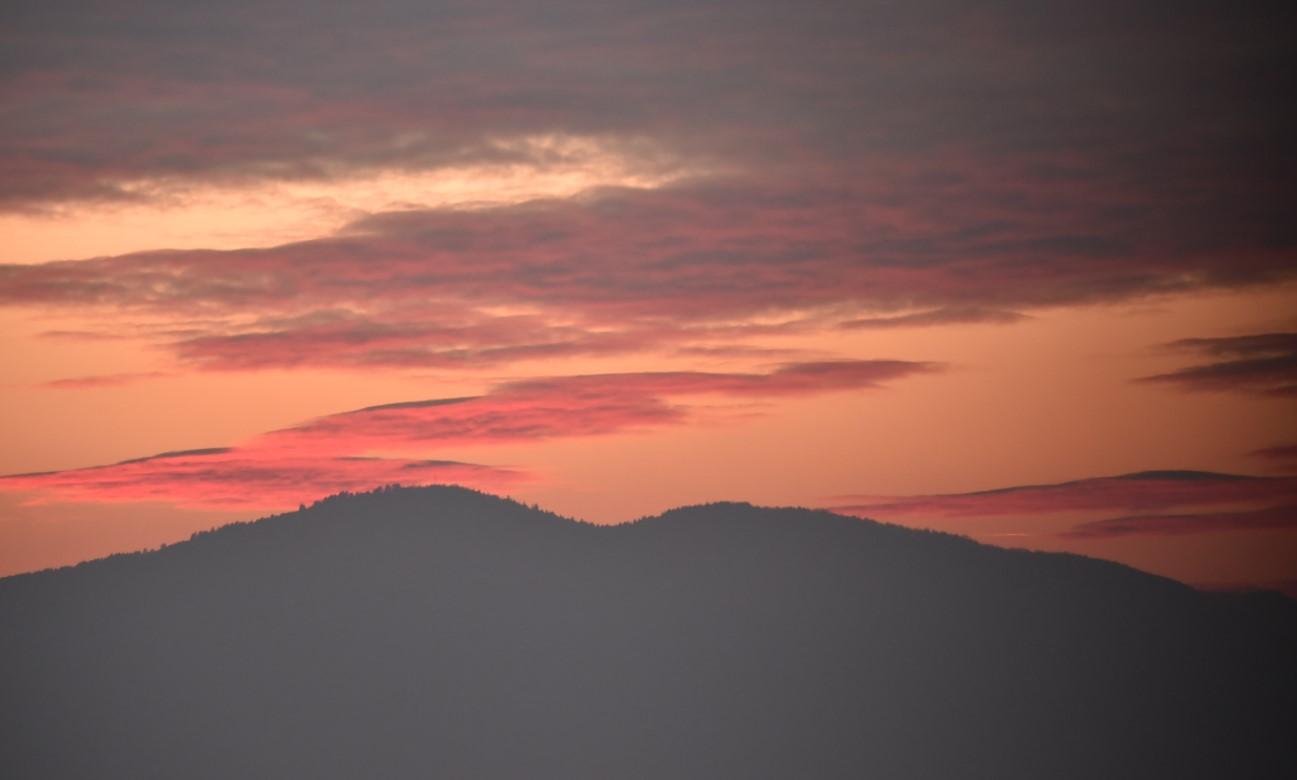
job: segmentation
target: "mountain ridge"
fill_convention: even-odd
[[[0,761],[16,777],[344,777],[367,776],[770,777],[1278,777],[1297,764],[1289,743],[1296,695],[1297,616],[1284,606],[1249,596],[1217,596],[1107,561],[984,546],[965,538],[817,511],[723,502],[691,506],[611,527],[588,524],[477,491],[433,486],[338,495],[301,510],[201,533],[167,548],[0,580]]]
[[[94,568],[103,562],[152,554],[236,529],[308,515],[315,509],[353,500],[368,501],[401,494],[446,496],[459,496],[487,502],[497,502],[553,520],[558,520],[584,527],[607,529],[668,523],[687,518],[712,519],[706,515],[733,510],[759,512],[799,513],[804,516],[830,517],[853,524],[892,528],[908,534],[931,535],[951,540],[962,540],[974,546],[1014,553],[1082,559],[1106,566],[1113,566],[1190,589],[1195,589],[1176,580],[1105,559],[1068,552],[1028,550],[999,547],[978,542],[967,536],[946,531],[911,527],[870,518],[793,505],[767,505],[737,500],[716,500],[674,507],[655,514],[641,516],[622,523],[602,524],[554,512],[509,497],[456,485],[409,486],[393,484],[366,491],[344,491],[301,506],[296,510],[275,513],[251,520],[233,522],[193,533],[186,539],[152,548],[117,553],[77,563],[0,577],[0,587],[9,580],[85,568]],[[1124,475],[1113,479],[1128,478],[1136,475]]]

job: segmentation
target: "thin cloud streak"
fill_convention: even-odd
[[[253,446],[186,451],[139,458],[103,466],[0,477],[0,490],[39,491],[42,500],[114,502],[162,501],[190,508],[269,510],[280,509],[342,491],[369,489],[378,485],[401,482],[407,484],[452,483],[499,489],[516,483],[524,475],[513,470],[452,461],[316,455],[297,456]]]
[[[680,399],[706,395],[745,399],[819,395],[835,391],[876,389],[889,381],[941,370],[937,364],[892,360],[869,361],[825,361],[786,364],[768,373],[647,372],[540,378],[504,384],[481,396],[388,404],[325,417],[266,435],[278,447],[310,449],[319,441],[348,441],[353,448],[376,448],[395,444],[437,446],[581,437],[649,429],[694,420],[695,410]]]
[[[1053,484],[1018,486],[968,493],[889,497],[844,496],[828,507],[835,511],[866,517],[920,519],[924,518],[965,519],[1112,510],[1146,513],[1169,509],[1278,501],[1297,498],[1297,478],[1240,476],[1202,472],[1174,471],[1153,471],[1119,476],[1091,478]]]
[[[1222,359],[1169,372],[1140,378],[1140,382],[1165,384],[1192,391],[1243,392],[1285,398],[1297,397],[1297,333],[1268,333],[1233,337],[1185,339],[1167,344],[1166,348],[1194,352],[1203,357],[1213,357]]]
[[[1107,539],[1129,536],[1173,536],[1203,533],[1231,533],[1243,531],[1297,529],[1297,503],[1244,511],[1197,513],[1133,515],[1082,523],[1061,536],[1077,539]]]
[[[908,314],[883,317],[869,317],[850,320],[840,323],[839,327],[846,330],[884,329],[934,326],[958,324],[1013,324],[1028,319],[1027,315],[1011,311],[975,308],[944,308]]]
[[[1254,450],[1249,453],[1252,457],[1262,459],[1282,468],[1287,467],[1297,467],[1297,444],[1283,444]]]
[[[172,375],[166,372],[134,372],[128,373],[90,375],[64,378],[41,383],[40,387],[55,389],[65,389],[74,390],[124,386],[147,380],[167,377]]]

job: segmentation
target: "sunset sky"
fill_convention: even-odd
[[[1203,586],[1297,589],[1297,109],[1297,5],[1273,2],[733,2],[655,0],[256,2],[20,0],[0,8],[0,474],[0,576],[183,540],[194,531],[384,484],[461,483],[599,523],[621,522],[679,505],[721,499],[821,507],[1010,546],[1083,552]]]

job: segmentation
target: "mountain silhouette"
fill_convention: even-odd
[[[685,508],[620,526],[594,526],[462,488],[426,487],[338,495],[296,512],[222,528],[159,550],[0,580],[0,773],[9,778],[1149,778],[1296,777],[1297,604],[1276,595],[1209,594],[1111,563],[1075,556],[993,548],[951,535],[918,531],[815,511],[724,503]]]

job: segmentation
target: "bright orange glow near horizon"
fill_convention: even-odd
[[[456,29],[488,53],[469,63],[382,21],[351,20],[371,53],[340,73],[304,43],[299,66],[249,75],[229,41],[203,50],[215,71],[171,69],[172,43],[123,27],[103,34],[139,56],[109,63],[70,47],[20,64],[5,77],[4,108],[20,117],[0,146],[0,346],[6,368],[0,391],[0,576],[176,541],[194,531],[392,482],[467,484],[598,523],[622,522],[680,505],[720,499],[818,507],[966,535],[990,544],[1092,554],[1207,587],[1297,587],[1297,243],[1283,196],[1293,182],[1263,151],[1291,139],[1264,80],[1245,93],[1179,95],[1156,76],[1168,68],[1260,68],[1236,41],[1213,46],[1188,33],[1075,70],[1118,31],[1096,29],[1093,40],[971,19],[1005,59],[899,11],[874,33],[847,9],[828,7],[799,19],[697,8],[688,22],[733,45],[701,45],[689,31],[659,41],[587,19],[608,40],[591,50],[542,19],[537,32],[460,8]],[[890,42],[898,30],[937,53],[922,63]],[[586,59],[611,56],[606,73]]]

